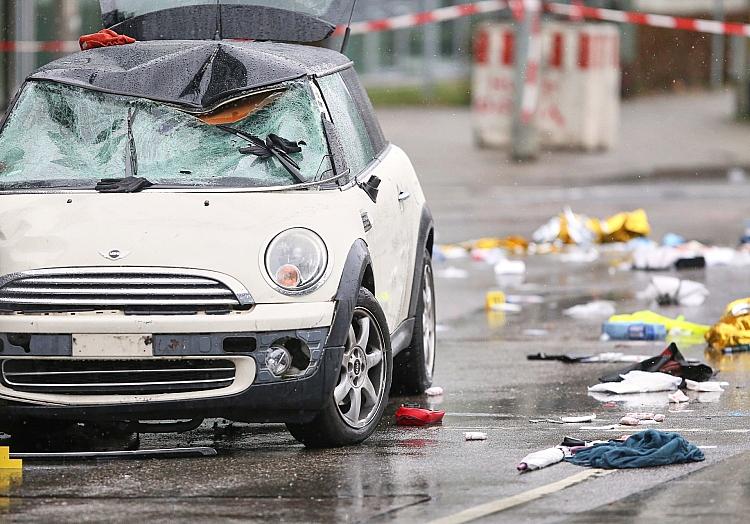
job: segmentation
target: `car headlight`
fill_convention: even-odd
[[[265,264],[268,275],[277,288],[283,293],[294,294],[312,291],[325,275],[328,264],[328,253],[324,242],[317,234],[310,230],[302,228],[292,228],[277,235],[268,245],[265,255]]]

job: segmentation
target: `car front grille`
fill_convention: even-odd
[[[4,277],[5,282],[0,288],[0,310],[24,312],[55,312],[97,310],[121,310],[131,313],[169,313],[224,312],[250,305],[249,293],[236,282],[223,275],[206,271],[175,270],[151,268],[82,268],[78,269],[40,270]],[[226,283],[228,278],[232,287]]]
[[[170,360],[160,359],[138,360],[117,360],[10,359],[2,361],[1,374],[3,386],[19,392],[82,395],[126,395],[175,393],[204,391],[229,387],[234,382],[236,371],[234,362],[226,359],[192,359]]]

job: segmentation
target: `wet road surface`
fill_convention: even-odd
[[[633,297],[651,279],[649,274],[611,269],[623,255],[615,251],[590,264],[562,263],[557,255],[527,256],[528,273],[523,281],[502,281],[502,288],[513,294],[542,296],[542,303],[524,305],[521,313],[484,313],[484,291],[500,287],[489,265],[469,260],[437,263],[436,273],[450,266],[467,270],[467,279],[436,278],[440,309],[440,340],[436,382],[446,390],[443,398],[394,398],[378,431],[365,444],[352,448],[321,451],[304,450],[280,425],[259,426],[209,421],[195,431],[179,435],[141,435],[141,448],[195,445],[216,447],[217,457],[120,461],[26,463],[22,480],[14,479],[8,495],[0,504],[5,516],[14,521],[53,520],[60,522],[212,520],[381,522],[391,520],[424,522],[555,482],[584,470],[566,463],[520,476],[514,466],[526,453],[558,444],[565,435],[604,439],[624,432],[580,430],[585,424],[530,424],[529,419],[596,413],[596,425],[616,422],[627,410],[663,412],[668,416],[661,429],[678,431],[695,444],[707,447],[705,463],[620,472],[585,482],[491,516],[485,521],[550,522],[570,519],[588,522],[588,510],[610,521],[627,521],[645,506],[663,504],[650,490],[673,478],[685,485],[685,475],[715,464],[732,464],[733,456],[750,450],[749,354],[713,359],[700,347],[683,348],[687,357],[702,358],[720,371],[719,378],[732,384],[719,397],[690,393],[691,402],[678,412],[666,404],[666,393],[611,402],[597,400],[585,392],[604,373],[622,368],[622,364],[570,364],[526,361],[526,354],[539,352],[584,354],[616,350],[631,354],[656,354],[664,343],[620,343],[599,341],[600,320],[576,321],[562,317],[561,309],[596,298],[617,300],[618,313],[648,307]],[[713,322],[728,301],[738,297],[737,282],[748,283],[746,269],[713,268],[683,275],[706,283],[713,293],[700,308],[661,308],[672,316],[680,313],[697,322]],[[395,407],[408,399],[447,411],[443,426],[429,428],[399,428],[392,423]],[[487,432],[486,442],[465,442],[465,431]],[[617,501],[616,510],[602,506]]]

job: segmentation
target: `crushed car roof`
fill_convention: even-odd
[[[245,91],[253,90],[312,75],[321,76],[352,65],[348,58],[333,50],[318,47],[266,42],[194,41],[155,41],[87,50],[49,63],[30,76],[29,80],[44,80],[73,85],[95,90],[176,104],[197,111],[209,110],[224,100]]]

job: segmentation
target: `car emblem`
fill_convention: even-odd
[[[126,257],[131,253],[128,251],[122,251],[118,249],[113,249],[107,252],[101,251],[99,252],[100,256],[110,260],[119,260]]]

